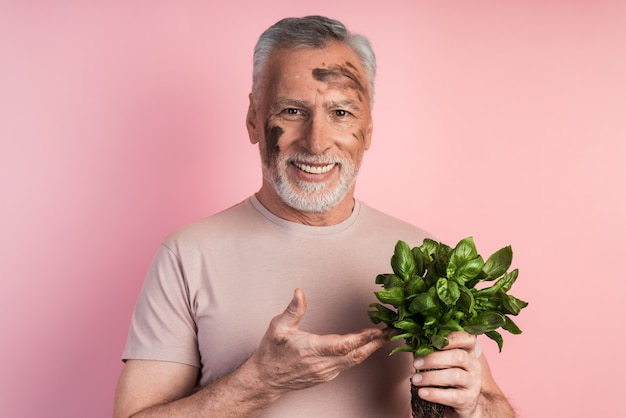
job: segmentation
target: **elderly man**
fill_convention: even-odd
[[[354,198],[356,177],[365,151],[370,147],[373,126],[371,112],[376,60],[366,38],[348,32],[341,22],[317,16],[285,19],[268,28],[255,47],[253,85],[246,122],[251,142],[259,147],[263,170],[263,183],[258,193],[230,208],[175,232],[161,244],[136,305],[124,355],[125,365],[116,389],[115,417],[311,417],[406,418],[410,416],[410,381],[419,387],[422,398],[446,405],[448,417],[512,416],[511,408],[493,379],[475,338],[465,333],[452,334],[447,349],[416,360],[406,353],[389,357],[387,349],[379,350],[389,339],[390,331],[371,326],[366,312],[374,297],[376,274],[389,270],[389,257],[398,238],[418,246],[427,235],[423,230],[381,213]],[[414,375],[415,368],[434,370]]]

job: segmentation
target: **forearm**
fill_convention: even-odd
[[[501,394],[497,394],[489,392],[481,391],[480,395],[479,395],[477,407],[475,412],[472,416],[472,418],[515,418],[515,414],[507,399]],[[457,417],[459,415],[452,415],[451,418]]]
[[[138,418],[149,417],[153,418],[166,417],[183,417],[187,418],[204,417],[220,418],[225,417],[231,418],[242,417],[256,417],[280,397],[280,394],[258,380],[254,368],[245,362],[240,368],[194,393],[186,397],[171,402],[167,401],[143,410],[133,415],[132,418]]]

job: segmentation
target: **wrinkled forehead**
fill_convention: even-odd
[[[324,48],[303,47],[278,49],[271,54],[266,64],[263,76],[266,86],[270,89],[278,83],[286,81],[301,82],[313,80],[324,83],[333,88],[354,90],[362,98],[369,101],[370,95],[366,73],[361,62],[358,57],[347,45],[337,42],[329,42]]]

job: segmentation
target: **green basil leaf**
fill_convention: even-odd
[[[433,255],[437,253],[437,250],[439,246],[439,243],[431,239],[426,238],[423,242],[421,246],[419,247],[425,257],[425,260],[431,262],[432,260]]]
[[[378,274],[375,279],[375,283],[380,285],[384,284],[386,276],[388,276],[388,274]]]
[[[472,316],[475,314],[475,300],[473,295],[471,291],[464,286],[460,286],[460,296],[457,305],[460,310],[466,314]]]
[[[483,334],[487,332],[495,330],[503,325],[505,320],[503,315],[492,311],[482,312],[475,317],[468,321],[468,324],[463,327],[465,331],[471,334],[478,335]]]
[[[492,288],[488,288],[474,293],[474,297],[476,302],[475,308],[477,312],[480,311],[495,311],[499,312],[501,310],[502,300],[502,293],[495,293],[496,289]],[[487,292],[489,293],[483,293],[483,291]]]
[[[515,315],[518,315],[522,309],[526,307],[528,303],[517,298],[511,295],[505,294],[503,300],[504,313]]]
[[[452,331],[463,331],[463,327],[461,327],[457,321],[453,319],[448,319],[444,324],[440,324],[439,328],[443,330]]]
[[[408,346],[399,346],[401,347],[397,347],[392,350],[391,349],[390,356],[398,352],[413,352],[413,348]]]
[[[443,336],[439,335],[435,335],[431,336],[430,341],[433,347],[439,350],[443,350],[449,343],[448,339]]]
[[[469,324],[471,325],[466,325],[463,327],[464,331],[470,333],[468,334],[476,335],[480,335],[484,334],[489,331],[488,330],[487,326],[483,324]]]
[[[485,333],[486,336],[493,340],[497,342],[500,353],[502,350],[503,342],[503,338],[501,334],[499,332],[495,331],[489,331]]]
[[[415,355],[420,357],[425,356],[431,354],[434,350],[434,348],[428,344],[423,344],[415,350]]]
[[[453,317],[457,322],[461,322],[465,320],[468,315],[465,312],[458,310],[456,312],[455,310]]]
[[[368,311],[367,313],[370,319],[374,324],[378,324],[382,322],[383,322],[383,317],[382,319],[378,311]]]
[[[512,334],[518,335],[517,334],[522,334],[522,331],[512,319],[507,316],[505,316],[505,321],[503,326],[501,327],[504,329]]]
[[[472,279],[465,282],[465,285],[468,289],[475,288],[476,285],[482,281],[483,281],[483,277],[484,275],[481,271],[476,277]]]
[[[454,305],[460,296],[460,291],[458,286],[456,282],[449,280],[445,278],[440,278],[436,284],[436,289],[439,299],[447,305],[450,306]]]
[[[376,324],[382,322],[389,325],[397,320],[397,313],[390,309],[378,303],[373,303],[369,306],[376,308],[376,311],[368,311],[368,314],[371,320]]]
[[[503,282],[500,288],[502,291],[507,292],[509,291],[515,282],[517,278],[519,273],[518,269],[514,269],[514,270],[508,273],[503,274],[505,275],[497,282]]]
[[[474,258],[478,255],[472,237],[467,237],[469,238],[462,239],[450,253],[449,261],[447,269],[447,277],[451,278],[455,275],[457,268],[469,260]]]
[[[425,276],[424,277],[424,281],[426,285],[427,288],[434,286],[437,281],[440,277],[443,277],[441,273],[439,271],[434,265],[435,264],[431,264],[431,268],[428,269]]]
[[[394,287],[396,288],[387,289],[375,292],[374,293],[377,298],[381,302],[385,304],[389,304],[395,307],[399,306],[403,303],[404,299],[404,290],[398,287]]]
[[[403,287],[404,283],[403,283],[402,279],[394,274],[379,274],[376,278],[376,284],[382,284],[385,289],[389,289],[395,287]]]
[[[410,247],[406,242],[399,240],[396,244],[394,253],[391,259],[391,265],[394,273],[405,281],[410,280],[415,275],[416,269],[415,262]]]
[[[481,323],[487,326],[487,331],[491,331],[503,326],[505,321],[503,316],[496,312],[486,312],[480,314],[477,319]]]
[[[391,337],[390,340],[391,342],[402,339],[408,339],[412,338],[413,334],[414,333],[408,332],[407,333],[397,334]]]
[[[484,264],[482,257],[476,255],[476,257],[463,261],[461,264],[457,265],[453,276],[448,275],[449,278],[453,278],[456,282],[460,284],[464,284],[469,281],[477,277],[477,276],[482,270]]]
[[[426,258],[422,252],[419,247],[413,247],[411,251],[415,264],[415,273],[419,276],[423,276],[426,270],[428,264]]]
[[[414,321],[410,319],[406,319],[394,323],[393,326],[396,328],[404,330],[414,334],[420,331],[421,327]]]
[[[430,288],[429,291],[422,293],[418,295],[414,298],[409,306],[409,312],[414,313],[420,313],[426,316],[432,315],[438,311],[439,306],[436,300],[435,288]]]
[[[426,281],[429,286],[435,283],[437,278],[446,276],[446,270],[449,263],[450,254],[452,250],[449,246],[426,238],[420,248],[426,256],[432,260],[428,268],[427,274],[425,278]]]
[[[432,316],[427,316],[425,320],[424,321],[424,327],[432,326],[433,325],[437,323],[437,318],[436,318]],[[427,332],[428,331],[423,332],[426,334]],[[438,310],[438,305],[437,308],[436,310]]]
[[[482,305],[484,301],[487,301],[491,295],[495,294],[497,290],[494,286],[490,286],[479,290],[473,290],[474,297],[477,303],[477,304]]]
[[[503,275],[507,271],[510,266],[512,262],[513,253],[511,246],[507,246],[497,251],[488,258],[484,265],[482,269],[486,276],[485,280],[493,280]]]
[[[419,276],[414,276],[409,282],[406,287],[406,291],[407,295],[415,295],[421,293],[423,293],[426,289],[426,285],[423,278]]]

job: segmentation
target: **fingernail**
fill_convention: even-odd
[[[422,381],[423,378],[422,375],[418,373],[412,376],[412,383],[415,384],[416,384]]]
[[[415,358],[413,364],[415,369],[418,369],[422,367],[424,363],[424,362],[423,358]]]

